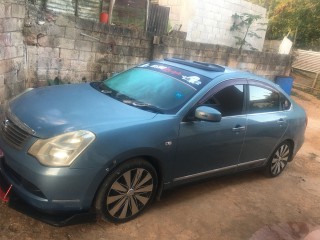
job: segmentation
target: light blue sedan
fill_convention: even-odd
[[[162,190],[185,183],[213,176],[253,169],[264,169],[268,176],[274,177],[280,174],[302,146],[307,122],[305,111],[299,106],[278,86],[272,82],[249,73],[211,64],[172,58],[143,64],[119,74],[102,82],[44,87],[26,91],[9,102],[2,117],[0,135],[0,179],[2,195],[9,199],[11,192],[24,202],[41,212],[56,214],[70,213],[75,214],[87,212],[93,208],[105,219],[114,222],[124,222],[132,219],[141,213]]]

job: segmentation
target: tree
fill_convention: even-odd
[[[282,40],[284,36],[288,36],[295,41],[295,46],[298,48],[307,49],[311,49],[320,51],[320,0],[249,0],[251,2],[267,8],[269,12],[269,24],[266,36],[267,39],[274,40]]]
[[[262,18],[260,15],[257,15],[246,13],[239,14],[235,13],[232,17],[234,21],[232,27],[231,25],[230,31],[235,32],[236,32],[241,35],[239,36],[233,36],[236,40],[236,46],[240,46],[239,47],[240,54],[244,46],[248,47],[252,50],[258,50],[251,45],[247,40],[248,35],[249,37],[262,38],[255,32],[257,31],[266,30],[264,29],[257,29],[251,30],[251,28],[252,24]],[[259,23],[259,25],[263,25],[265,24]]]
[[[296,47],[303,48],[313,48],[316,50],[320,50],[320,4],[319,0],[285,0],[278,4],[275,8],[270,18],[270,25],[268,30],[267,35],[269,39],[281,39],[285,35],[289,33],[292,37],[296,33]]]

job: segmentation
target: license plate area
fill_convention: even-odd
[[[8,184],[5,180],[0,171],[0,201],[7,202],[9,202],[9,198],[12,187],[12,184]],[[3,161],[4,159],[4,153],[0,147],[0,161]]]
[[[10,193],[12,188],[12,183],[7,190],[6,188],[6,190],[1,187],[0,188],[0,200],[4,202],[9,202]]]

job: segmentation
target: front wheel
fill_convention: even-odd
[[[281,143],[273,153],[266,167],[266,172],[267,176],[271,177],[275,177],[281,174],[285,168],[289,160],[290,161],[292,157],[292,146],[288,141],[284,141],[286,142]]]
[[[112,222],[119,223],[128,221],[139,215],[150,203],[153,199],[155,195],[158,183],[156,171],[152,165],[143,159],[132,159],[119,166],[102,184],[98,192],[95,205],[97,209],[105,220],[108,220]]]

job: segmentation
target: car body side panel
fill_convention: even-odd
[[[241,116],[235,116],[222,118],[221,122],[210,122],[198,121],[181,123],[179,137],[179,144],[177,150],[176,159],[174,165],[175,171],[175,179],[211,170],[225,167],[235,165],[237,164],[242,147],[245,135],[246,117],[245,115]],[[244,129],[242,130],[237,130],[236,127]]]
[[[298,151],[301,147],[304,141],[304,136],[306,128],[307,118],[305,111],[298,105],[292,100],[292,109],[288,111],[287,110],[287,115],[288,129],[284,138],[292,140],[294,144],[293,153],[293,157],[295,156]]]
[[[249,162],[259,162],[262,166],[268,158],[270,154],[277,145],[279,140],[282,139],[285,132],[287,128],[287,118],[283,111],[266,113],[256,114],[247,114],[247,129],[244,144],[239,162],[239,170],[251,167]]]

